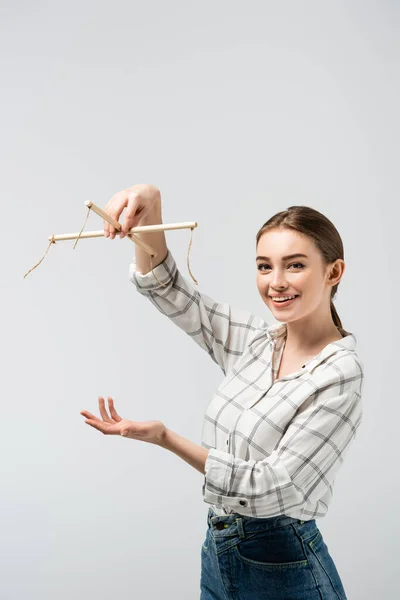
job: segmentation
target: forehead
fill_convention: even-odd
[[[299,253],[305,254],[311,258],[317,256],[317,250],[314,245],[312,240],[308,237],[296,231],[288,229],[273,229],[262,234],[257,245],[257,254],[269,257],[276,260],[280,260],[282,256],[290,254]]]

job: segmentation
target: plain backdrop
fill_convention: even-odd
[[[200,598],[200,549],[205,536],[208,505],[202,499],[203,476],[176,455],[151,444],[104,435],[84,423],[83,408],[98,414],[97,396],[113,396],[117,410],[124,418],[140,421],[159,419],[174,431],[200,445],[203,414],[223,375],[211,358],[139,293],[127,277],[135,246],[128,240],[96,239],[57,243],[35,271],[23,280],[23,275],[44,255],[50,234],[78,232],[86,217],[85,199],[103,207],[114,193],[136,183],[152,183],[161,189],[164,223],[197,220],[189,263],[200,289],[215,299],[248,309],[274,323],[256,288],[255,239],[257,231],[273,214],[297,203],[315,207],[333,221],[344,242],[346,270],[335,302],[344,327],[356,335],[359,355],[365,366],[364,417],[355,442],[337,478],[334,498],[326,518],[317,520],[350,600],[397,598],[399,457],[398,328],[399,276],[398,250],[399,156],[399,4],[393,1],[182,1],[120,1],[16,2],[0,1],[1,120],[1,348],[2,394],[0,498],[0,600],[175,598],[184,600]],[[193,283],[185,263],[191,230],[167,232],[167,242],[183,275]],[[92,212],[85,230],[103,229],[103,221]]]

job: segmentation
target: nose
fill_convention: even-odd
[[[278,270],[276,270],[271,280],[270,285],[273,289],[277,291],[281,291],[287,288],[287,285],[284,278],[283,274],[280,274]]]

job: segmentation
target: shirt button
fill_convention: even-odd
[[[247,505],[247,501],[245,500],[240,500],[239,503],[240,505],[245,506]]]
[[[220,530],[224,529],[224,523],[220,521],[218,523],[217,521],[215,528],[216,526],[216,529]]]

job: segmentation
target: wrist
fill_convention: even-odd
[[[170,442],[170,430],[165,426],[163,431],[160,437],[160,440],[159,445],[164,448],[167,449]]]
[[[161,224],[162,220],[161,199],[157,199],[155,203],[153,204],[151,208],[143,217],[139,219],[137,225],[140,226]]]

